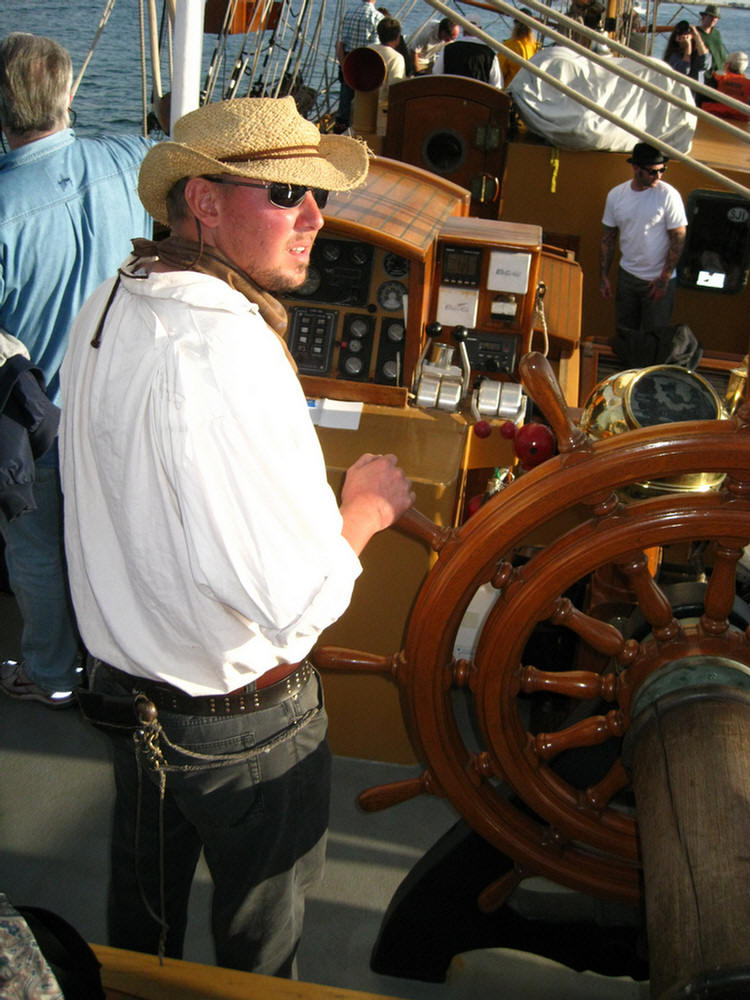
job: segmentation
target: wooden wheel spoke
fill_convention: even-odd
[[[610,657],[621,657],[625,648],[625,640],[620,630],[614,626],[586,614],[575,607],[570,599],[562,597],[557,600],[556,608],[549,619],[553,624],[563,626],[571,630],[596,651]]]
[[[426,542],[435,552],[439,552],[445,547],[447,542],[457,540],[457,534],[454,528],[437,525],[415,508],[409,508],[401,517],[396,524],[397,528],[414,537]]]
[[[660,641],[668,641],[681,635],[681,628],[673,613],[671,605],[667,597],[650,574],[647,557],[643,551],[632,555],[620,564],[636,597],[646,621],[651,625],[654,636]]]
[[[630,777],[620,759],[618,759],[604,778],[595,785],[586,789],[585,794],[586,802],[599,813],[606,808],[617,793],[628,787],[630,783]]]
[[[363,810],[369,812],[384,810],[402,802],[410,800],[422,794],[430,794],[442,797],[444,793],[430,771],[426,770],[417,777],[370,788],[363,791],[358,798],[358,803]]]
[[[404,667],[405,661],[403,651],[386,656],[334,646],[321,646],[314,649],[309,656],[316,668],[320,670],[381,674],[397,678],[400,669]]]
[[[529,694],[541,692],[553,693],[581,700],[601,698],[612,703],[617,698],[618,678],[616,674],[612,673],[602,675],[595,672],[582,670],[551,672],[540,670],[532,666],[525,666],[522,671],[520,684],[522,692]]]
[[[741,544],[720,540],[715,551],[713,570],[709,579],[704,601],[704,613],[701,619],[702,628],[711,635],[720,635],[730,627],[728,620],[733,606],[736,590],[736,566],[743,552]]]
[[[612,738],[622,736],[625,730],[624,718],[620,710],[612,710],[604,716],[594,716],[554,733],[541,733],[531,737],[532,748],[542,760],[549,761],[564,751],[580,747],[598,745]]]

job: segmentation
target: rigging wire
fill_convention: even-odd
[[[142,109],[142,128],[144,137],[148,135],[148,105],[147,82],[146,47],[144,16],[144,0],[139,0],[138,5],[140,45],[141,67],[141,87]]]
[[[111,14],[115,4],[115,0],[106,0],[104,9],[101,16],[100,21],[88,53],[85,59],[71,90],[71,101],[75,95],[90,61],[95,48]]]
[[[218,76],[226,54],[227,38],[236,12],[238,0],[230,0],[225,9],[222,25],[217,35],[216,42],[201,94],[199,103],[203,105],[211,100]]]

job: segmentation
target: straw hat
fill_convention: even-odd
[[[280,98],[247,98],[208,104],[183,116],[174,125],[174,141],[164,141],[152,147],[145,156],[140,170],[138,190],[142,203],[152,217],[163,223],[167,222],[166,195],[180,178],[222,173],[339,191],[353,189],[365,180],[368,169],[368,148],[357,140],[342,135],[321,135],[316,126],[298,113],[293,97]]]

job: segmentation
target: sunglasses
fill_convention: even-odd
[[[322,209],[326,206],[329,195],[328,190],[301,185],[278,182],[254,182],[239,180],[225,176],[208,176],[204,178],[214,183],[262,189],[267,190],[269,203],[274,206],[283,209],[290,209],[300,205],[309,191],[313,197],[318,208]]]
[[[664,173],[666,169],[666,166],[662,166],[660,167],[651,168],[647,167],[640,167],[640,169],[648,174],[653,177],[658,176]]]

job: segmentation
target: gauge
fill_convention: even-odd
[[[328,262],[335,262],[340,258],[341,250],[340,245],[331,241],[323,243],[321,250],[324,260]]]
[[[408,273],[409,267],[408,261],[404,258],[393,253],[387,253],[383,260],[383,269],[389,276],[394,278],[403,277]]]
[[[354,263],[361,266],[368,262],[370,255],[369,249],[360,245],[354,245],[351,256]]]
[[[296,294],[303,296],[311,297],[319,289],[321,282],[321,275],[318,269],[310,264],[306,279],[302,285],[296,290]]]
[[[403,324],[398,322],[391,322],[388,327],[387,334],[388,339],[393,342],[398,343],[404,339],[405,329]]]
[[[363,319],[355,318],[351,323],[349,327],[349,336],[358,340],[366,336],[368,332],[368,323]]]
[[[406,286],[402,282],[396,281],[389,281],[383,283],[378,290],[377,297],[378,303],[384,310],[395,311],[402,308],[403,299],[407,292]]]

